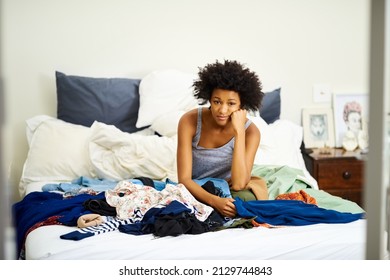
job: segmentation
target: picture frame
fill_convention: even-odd
[[[304,143],[306,148],[313,148],[334,147],[335,145],[333,111],[331,107],[321,108],[313,107],[315,108],[303,108],[302,113],[302,119],[304,134]]]
[[[368,94],[362,93],[333,93],[333,106],[335,129],[335,143],[336,147],[343,147],[343,139],[347,131],[350,130],[354,131],[357,138],[358,130],[368,130]]]

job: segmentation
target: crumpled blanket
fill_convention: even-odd
[[[158,180],[164,180],[169,178],[177,182],[176,160],[175,156],[171,156],[176,153],[177,141],[176,137],[162,137],[155,135],[146,136],[133,133],[125,133],[114,126],[95,121],[91,127],[91,134],[90,141],[88,145],[91,162],[99,178],[105,178],[118,181],[128,178],[133,178],[141,176],[152,178]]]

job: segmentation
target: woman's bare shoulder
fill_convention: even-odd
[[[191,131],[191,134],[193,134],[196,129],[197,123],[197,115],[198,109],[196,108],[194,109],[192,109],[183,114],[179,121],[179,131],[183,131],[181,132],[188,131],[186,132]]]
[[[248,127],[246,130],[247,135],[253,135],[257,137],[260,137],[261,133],[258,127],[252,122]]]
[[[198,112],[198,108],[194,108],[196,109],[192,109],[183,114],[180,120],[180,121],[189,122],[193,122],[195,121],[196,123]]]

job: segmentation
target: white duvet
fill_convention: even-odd
[[[176,137],[160,137],[156,135],[144,135],[125,133],[121,131],[114,126],[105,124],[95,121],[91,127],[91,135],[89,143],[89,153],[92,164],[99,178],[105,178],[119,181],[125,178],[133,178],[141,176],[162,180],[169,178],[174,181],[177,181],[176,168],[176,157],[167,155],[175,155],[177,142]]]

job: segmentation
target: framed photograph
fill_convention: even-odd
[[[354,132],[357,138],[359,130],[363,130],[367,131],[368,127],[368,95],[359,93],[358,94],[342,93],[334,93],[333,98],[333,107],[335,127],[335,141],[336,147],[342,147],[342,143],[346,132],[350,131]]]
[[[306,148],[312,148],[333,147],[335,146],[335,144],[333,114],[332,108],[304,108],[302,112],[302,117],[304,133],[304,143]]]

